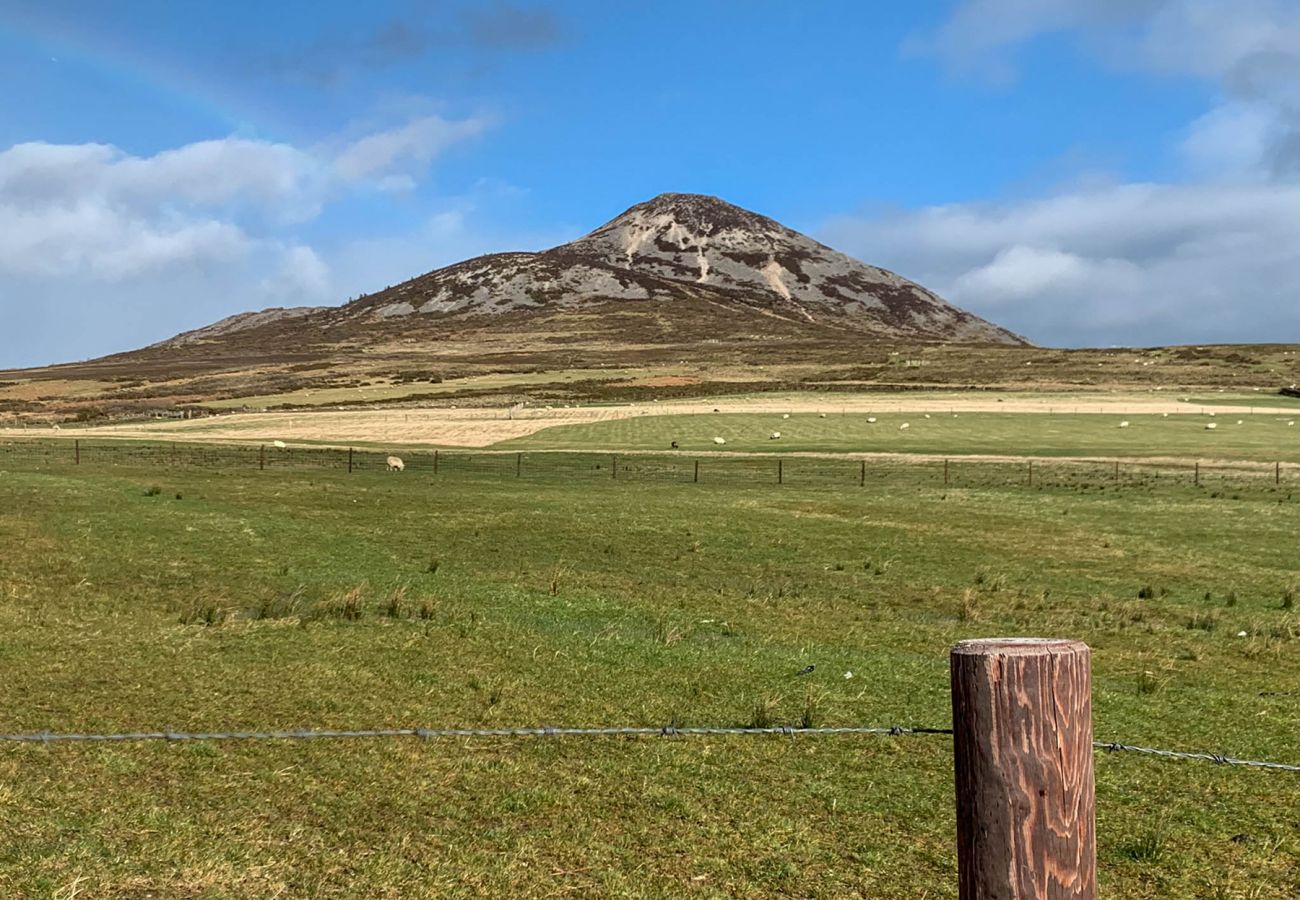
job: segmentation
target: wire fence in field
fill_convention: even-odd
[[[335,729],[311,729],[186,732],[171,729],[114,733],[39,732],[0,733],[0,743],[37,744],[180,742],[347,739],[411,737],[426,739],[568,737],[631,737],[762,736],[781,735],[789,737],[851,735],[865,736],[952,735],[952,728],[901,726],[878,727],[856,726],[803,727],[796,726],[743,727],[667,725],[658,727],[642,726],[456,728],[384,728],[345,730]],[[1300,765],[1238,758],[1216,753],[1178,751],[1144,747],[1116,742],[1093,741],[1093,749],[1110,753],[1130,752],[1168,759],[1211,762],[1218,765],[1244,767],[1278,771],[1300,772]]]
[[[789,485],[809,487],[844,488],[907,484],[978,488],[1017,485],[1029,488],[1088,490],[1146,490],[1171,486],[1190,486],[1228,494],[1240,491],[1289,492],[1300,485],[1300,463],[1283,463],[1077,458],[888,457],[823,456],[794,453],[692,455],[688,452],[455,451],[449,450],[398,450],[405,477],[502,480],[514,479],[688,483],[715,485]],[[221,470],[316,471],[344,474],[386,472],[391,453],[372,449],[330,447],[65,440],[0,440],[0,468],[125,467],[196,467]]]

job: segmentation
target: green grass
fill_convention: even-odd
[[[931,413],[911,413],[875,413],[876,423],[870,423],[868,414],[794,414],[784,420],[780,414],[710,414],[642,417],[553,427],[529,436],[497,444],[500,449],[575,449],[666,450],[675,439],[684,452],[713,450],[936,453],[940,454],[1004,454],[1046,456],[1165,456],[1300,462],[1300,426],[1286,424],[1300,419],[1274,413],[1207,416],[1192,414],[1164,416],[1140,415],[1009,413]],[[727,444],[718,446],[712,438],[721,436]],[[778,441],[768,438],[773,431],[782,433]],[[1206,431],[1205,424],[1215,422],[1216,430]],[[1131,423],[1126,429],[1118,427],[1123,420]]]
[[[57,465],[0,473],[0,705],[4,731],[519,725],[787,723],[945,725],[950,721],[946,648],[963,637],[1028,634],[1081,638],[1093,645],[1098,738],[1294,762],[1300,758],[1300,615],[1280,602],[1293,585],[1300,501],[1268,484],[1230,495],[1180,484],[1126,482],[1101,490],[1062,484],[949,488],[917,481],[836,487],[506,479]],[[537,895],[633,895],[955,897],[951,746],[944,737],[325,742],[0,747],[0,895],[123,897]],[[1300,888],[1296,776],[1105,754],[1097,758],[1100,863],[1103,897],[1294,897]]]

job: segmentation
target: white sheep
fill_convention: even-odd
[[[1287,423],[1288,427],[1294,426],[1295,425],[1295,421],[1288,421]]]
[[[769,436],[769,440],[776,440],[781,438],[781,432],[777,431],[773,431]]]
[[[280,440],[273,440],[273,446],[278,449],[284,449],[288,446],[284,441]]]
[[[910,423],[905,423],[900,424],[899,430],[906,430],[910,428]]]
[[[391,455],[387,457],[387,471],[392,472],[400,472],[404,471],[404,461],[399,457]]]
[[[713,443],[717,445],[722,445],[726,444],[725,438],[719,436],[713,437]]]
[[[1122,429],[1129,428],[1130,426],[1130,422],[1126,420],[1120,422],[1118,427]]]
[[[1239,426],[1243,424],[1244,424],[1243,420],[1237,420],[1236,424]]]
[[[1216,423],[1207,423],[1205,427],[1206,430],[1215,430],[1217,427]]]
[[[924,418],[926,419],[930,419],[932,415],[928,414],[924,414]]]
[[[820,415],[819,413],[819,418],[827,418],[827,414],[823,413],[821,413]]]
[[[877,422],[877,418],[873,416],[867,418],[867,422],[870,424],[874,424]]]
[[[782,415],[782,419],[784,420],[788,420],[791,416],[787,413]]]

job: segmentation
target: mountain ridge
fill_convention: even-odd
[[[892,272],[849,257],[767,217],[708,195],[667,193],[637,204],[577,240],[538,252],[503,252],[474,257],[424,274],[336,307],[301,307],[241,313],[161,342],[148,349],[178,348],[215,341],[238,341],[240,336],[293,321],[324,334],[376,327],[418,328],[423,318],[500,317],[502,313],[578,313],[604,303],[651,313],[662,322],[704,304],[729,306],[749,314],[876,338],[948,342],[1029,344],[1024,338],[950,304],[926,288]]]

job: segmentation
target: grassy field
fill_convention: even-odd
[[[321,472],[45,466],[0,472],[0,696],[4,731],[519,725],[949,724],[946,648],[963,637],[1030,633],[1079,638],[1093,645],[1098,739],[1300,762],[1300,620],[1295,552],[1300,496],[1266,484],[1235,495],[1170,484],[955,488],[903,481],[860,489],[520,479],[449,479]],[[0,895],[118,897],[541,895],[955,897],[950,740],[922,737],[582,739],[0,746]],[[1106,754],[1097,759],[1101,894],[1109,898],[1291,898],[1300,893],[1300,782],[1292,775]],[[801,417],[792,427],[734,421],[737,435],[778,426],[823,448],[837,422]],[[1262,416],[1241,431],[1280,429]],[[1164,422],[1134,424],[1148,438]]]
[[[640,417],[554,427],[496,445],[502,449],[577,449],[666,450],[675,439],[682,450],[885,452],[958,455],[981,454],[1048,456],[1164,456],[1194,458],[1300,462],[1300,424],[1300,412],[1205,416],[1191,414],[1165,416],[1135,415],[1012,413],[880,413],[834,414],[712,414]],[[719,447],[713,438],[722,437],[727,443]],[[782,435],[777,441],[769,438],[774,431]]]

